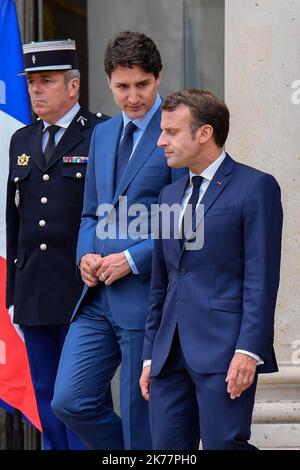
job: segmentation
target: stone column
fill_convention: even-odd
[[[36,6],[36,2],[33,0],[15,0],[17,11],[22,42],[27,42],[31,41],[35,39],[35,34],[36,26],[35,22],[37,17]],[[40,6],[41,2],[39,0],[38,5]]]
[[[103,67],[104,51],[108,41],[119,31],[140,31],[150,36],[156,43],[162,56],[163,68],[163,79],[159,91],[163,97],[176,90],[187,87],[208,88],[222,97],[224,85],[223,81],[224,63],[223,43],[224,35],[224,0],[157,0],[153,1],[145,0],[87,0],[88,14],[89,72],[89,93],[90,109],[94,111],[102,111],[108,114],[115,114],[118,110],[113,101],[107,82]]]
[[[253,429],[253,442],[264,448],[277,448],[300,447],[300,299],[299,292],[300,270],[299,229],[300,192],[299,188],[300,176],[300,72],[299,64],[300,56],[300,2],[289,0],[225,0],[225,99],[231,112],[231,131],[226,150],[238,160],[273,174],[281,186],[284,211],[284,224],[281,279],[276,315],[276,333],[275,346],[280,370],[279,374],[267,374],[261,377],[258,390]]]

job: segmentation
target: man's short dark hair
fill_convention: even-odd
[[[191,134],[194,136],[198,128],[206,124],[213,126],[213,135],[215,142],[218,146],[223,147],[228,135],[229,129],[229,120],[230,116],[229,111],[224,101],[214,95],[210,91],[195,89],[190,89],[176,92],[166,97],[163,102],[162,106],[162,110],[167,111],[173,111],[182,105],[187,106],[189,109],[194,119],[192,123]]]
[[[138,66],[148,73],[152,73],[157,78],[162,68],[161,56],[153,40],[144,34],[137,32],[131,32],[127,31],[118,33],[115,37],[110,40],[106,48],[104,62],[105,71],[109,78],[111,78],[111,73],[118,67],[129,67]]]

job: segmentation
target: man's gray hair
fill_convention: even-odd
[[[64,79],[66,84],[71,80],[75,78],[81,79],[80,78],[80,71],[77,69],[74,69],[66,71],[64,75]]]

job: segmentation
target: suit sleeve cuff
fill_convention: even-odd
[[[130,254],[128,250],[125,250],[124,253],[125,256],[131,269],[133,274],[139,274],[139,272]]]
[[[257,365],[261,365],[265,363],[264,362],[261,358],[260,356],[256,355],[257,354],[244,350],[240,349],[236,349],[238,350],[234,351],[240,353],[245,354],[251,357],[257,361]]]

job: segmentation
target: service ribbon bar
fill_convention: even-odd
[[[87,164],[88,160],[88,157],[78,156],[64,156],[63,159],[63,163],[80,164]]]

